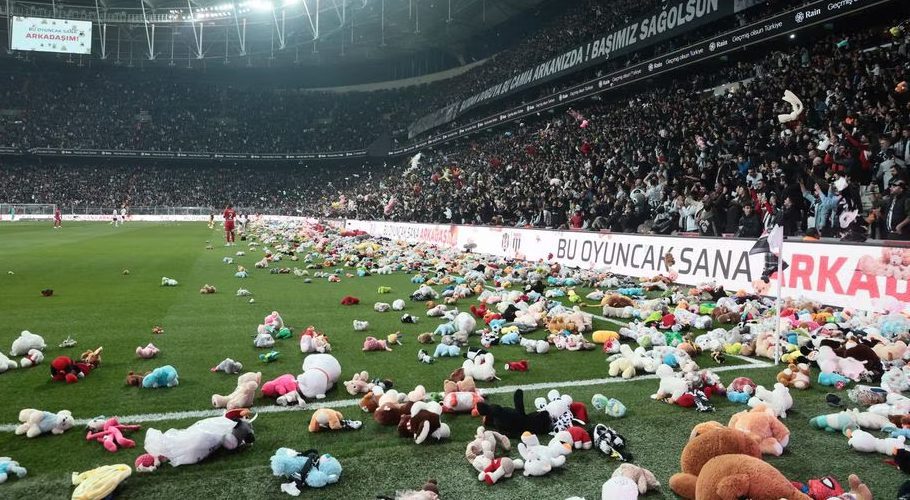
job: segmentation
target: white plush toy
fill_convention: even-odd
[[[274,339],[269,333],[265,332],[259,332],[254,339],[254,346],[260,348],[268,348],[272,347],[275,343]]]
[[[549,391],[546,398],[540,397],[535,399],[535,408],[539,411],[546,411],[550,414],[552,432],[558,432],[565,431],[574,424],[573,420],[574,416],[570,409],[573,399],[567,394],[561,394],[556,389]]]
[[[523,475],[528,476],[541,476],[546,474],[554,468],[562,467],[566,461],[566,456],[572,452],[572,442],[571,435],[567,432],[560,432],[546,446],[541,445],[537,436],[529,432],[524,432],[521,437],[521,441],[518,445],[518,451],[524,461]]]
[[[374,304],[374,311],[379,312],[386,312],[391,309],[391,305],[387,303],[382,302],[378,302]]]
[[[656,373],[660,379],[658,392],[650,396],[653,400],[666,400],[672,404],[690,389],[688,382],[684,379],[678,376],[671,367],[665,364],[662,364],[657,368]]]
[[[400,311],[404,309],[406,304],[404,300],[400,299],[397,299],[393,301],[392,305],[392,309],[398,311]]]
[[[10,351],[10,356],[25,356],[30,350],[34,349],[42,351],[46,348],[46,344],[44,340],[41,336],[25,330],[21,332],[19,337],[13,341],[12,347]]]
[[[465,312],[460,312],[454,319],[454,324],[457,334],[468,336],[474,331],[477,325],[476,319],[471,313]]]
[[[463,362],[464,377],[472,377],[476,380],[485,381],[500,380],[496,375],[495,366],[495,360],[492,353],[477,354],[473,359],[468,359]]]
[[[426,313],[428,317],[440,317],[444,315],[448,308],[448,306],[444,304],[439,304],[430,309]]]
[[[303,373],[297,376],[298,391],[289,393],[278,398],[277,402],[282,405],[295,404],[302,406],[306,404],[305,398],[325,399],[327,390],[332,388],[340,376],[341,372],[340,364],[335,357],[330,354],[311,354],[305,358],[302,367]]]
[[[177,286],[178,284],[177,280],[166,277],[162,277],[161,282],[161,286]]]
[[[26,355],[21,359],[19,363],[20,367],[25,368],[33,366],[38,364],[44,360],[44,354],[40,350],[34,349],[30,349]]]
[[[881,379],[880,387],[891,393],[900,393],[910,390],[910,365],[906,365],[902,368],[895,367],[885,372]]]
[[[17,368],[18,366],[17,362],[9,358],[4,354],[0,351],[0,374],[8,370]]]
[[[789,388],[780,383],[776,383],[772,392],[761,386],[756,387],[755,396],[749,399],[748,406],[752,408],[761,403],[765,404],[774,411],[775,415],[779,418],[786,418],[786,411],[792,407],[793,403],[792,395],[790,395]]]
[[[902,436],[895,438],[877,438],[871,434],[860,429],[848,431],[849,440],[848,445],[858,451],[863,452],[875,452],[890,456],[894,455],[896,449],[906,449],[905,443],[906,437]]]
[[[249,290],[241,288],[236,291],[236,296],[246,297],[247,296],[251,296],[252,294]]]
[[[61,434],[74,426],[74,420],[69,410],[62,410],[55,414],[50,412],[33,409],[22,409],[19,414],[19,421],[22,423],[15,430],[15,435],[20,435],[25,434],[27,437],[32,438],[44,433],[49,432],[55,435]]]
[[[520,345],[525,348],[528,353],[532,353],[543,354],[548,352],[550,348],[550,344],[544,340],[536,340],[524,338],[521,338],[519,342]]]
[[[369,328],[369,321],[353,320],[353,329],[356,331],[364,331]]]
[[[639,496],[639,491],[635,482],[630,478],[623,476],[614,476],[604,483],[602,487],[602,500],[637,500]]]

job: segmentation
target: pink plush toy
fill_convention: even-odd
[[[831,347],[824,345],[818,349],[817,362],[821,371],[825,373],[838,373],[855,381],[859,381],[866,369],[864,362],[855,359],[851,357],[845,358],[837,356]]]
[[[87,426],[89,430],[86,436],[87,441],[95,440],[101,443],[110,452],[116,452],[120,447],[125,448],[131,448],[135,446],[135,442],[127,438],[123,435],[123,431],[133,431],[141,429],[141,425],[128,425],[120,424],[116,417],[106,419],[103,417],[98,417],[89,422]]]
[[[296,391],[297,387],[297,381],[295,376],[291,374],[285,374],[267,382],[262,387],[262,393],[264,397],[277,398],[286,394]]]
[[[265,326],[272,326],[275,330],[279,330],[285,326],[283,320],[277,311],[272,311],[272,313],[265,317],[263,322]]]
[[[144,359],[150,359],[155,357],[159,354],[160,350],[150,342],[147,346],[143,347],[137,347],[136,352],[137,356]]]
[[[370,336],[365,339],[363,345],[362,351],[392,351],[388,344],[386,340],[380,340],[374,337]]]

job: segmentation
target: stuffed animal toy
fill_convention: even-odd
[[[10,356],[25,356],[30,350],[34,349],[42,351],[46,348],[46,343],[42,337],[26,330],[21,332],[19,337],[14,340],[10,352]]]
[[[696,485],[705,464],[715,457],[730,454],[739,454],[760,459],[762,455],[759,443],[741,431],[724,427],[720,427],[691,438],[683,449],[680,458],[681,472],[674,474],[670,479],[670,487],[672,491],[681,497],[688,499],[703,498],[696,495]],[[779,497],[762,497],[775,499]]]
[[[844,389],[850,381],[850,379],[840,374],[828,372],[819,372],[818,384],[825,386],[832,386],[839,390]]]
[[[91,372],[93,366],[80,362],[74,362],[70,357],[64,356],[60,356],[51,361],[50,366],[52,380],[57,381],[62,381],[68,383],[76,383],[87,374]]]
[[[303,373],[297,376],[298,387],[296,392],[289,393],[277,399],[277,403],[281,405],[296,403],[302,406],[306,404],[305,398],[325,399],[325,393],[334,386],[341,374],[341,366],[335,357],[330,354],[311,354],[305,357],[302,367]]]
[[[862,362],[853,358],[843,358],[837,355],[831,347],[827,345],[823,345],[819,347],[816,360],[821,371],[827,373],[837,373],[855,381],[859,381],[866,369],[866,365]]]
[[[571,435],[574,449],[591,449],[593,445],[592,437],[584,427],[577,425],[572,425],[565,430]]]
[[[421,444],[429,438],[439,441],[448,438],[451,434],[449,426],[441,421],[442,408],[439,403],[418,401],[411,406],[409,414],[405,413],[401,418],[398,425],[399,436],[413,438],[416,444]]]
[[[626,442],[625,438],[614,429],[603,424],[597,424],[591,430],[592,439],[594,448],[599,450],[610,458],[614,458],[624,462],[631,461],[632,457],[629,453],[625,451]]]
[[[213,286],[209,284],[205,284],[200,289],[200,294],[212,294],[216,293],[216,288]]]
[[[803,500],[812,500],[800,491],[773,466],[756,457],[742,454],[727,454],[714,457],[707,461],[701,469],[692,495],[679,495],[684,498],[704,500],[723,500],[737,498]]]
[[[27,469],[21,466],[18,462],[13,460],[9,457],[0,457],[0,484],[5,483],[8,478],[12,475],[15,475],[18,479],[27,476]]]
[[[392,292],[392,288],[388,286],[379,286],[377,292],[379,294],[387,294]]]
[[[106,418],[102,416],[94,419],[87,424],[88,431],[86,437],[87,441],[95,440],[102,444],[105,449],[112,453],[117,451],[121,448],[132,448],[136,445],[133,440],[126,438],[123,434],[124,431],[135,431],[140,429],[141,425],[130,425],[120,424],[116,417]]]
[[[301,352],[306,354],[314,352],[325,353],[331,351],[331,345],[325,335],[312,326],[308,326],[301,334],[299,344]]]
[[[546,399],[542,397],[535,399],[534,405],[538,411],[547,411],[551,419],[551,428],[553,432],[558,432],[566,430],[573,425],[574,416],[570,408],[573,403],[572,397],[565,395],[561,395],[558,390],[553,389],[547,393]]]
[[[236,374],[242,371],[243,367],[242,363],[235,361],[230,358],[226,358],[218,364],[210,369],[211,372],[221,372],[229,374]]]
[[[786,411],[792,407],[793,401],[788,388],[780,383],[776,383],[773,391],[769,391],[762,386],[756,387],[755,395],[749,400],[748,405],[753,408],[762,403],[766,404],[775,414],[779,418],[786,418]]]
[[[635,465],[627,463],[622,463],[618,468],[614,470],[610,480],[606,481],[602,487],[602,499],[613,499],[632,500],[637,499],[640,494],[644,494],[648,491],[657,489],[661,486],[659,482],[651,471]]]
[[[19,365],[21,368],[25,368],[34,366],[40,363],[44,360],[44,355],[42,351],[35,349],[30,349],[26,355],[19,361]]]
[[[0,373],[3,373],[9,370],[18,368],[18,364],[16,361],[12,360],[5,355],[0,351]]]
[[[362,351],[392,351],[392,349],[388,346],[388,342],[385,340],[380,340],[374,337],[370,336],[364,340],[363,345]]]
[[[560,432],[545,446],[540,443],[537,436],[529,432],[521,434],[521,441],[518,445],[518,451],[524,461],[523,466],[523,475],[528,476],[544,476],[554,468],[562,467],[566,461],[566,456],[572,452],[571,436],[566,432]]]
[[[73,485],[76,486],[72,494],[72,500],[98,500],[112,497],[114,492],[120,484],[124,481],[132,474],[132,470],[128,464],[115,464],[113,465],[106,465],[87,471],[80,473],[73,473],[71,479]]]
[[[271,334],[267,332],[259,332],[254,338],[254,346],[258,348],[269,348],[273,347],[275,343],[275,339]]]
[[[624,404],[613,398],[608,398],[601,394],[595,394],[592,398],[592,405],[596,410],[605,412],[606,414],[616,418],[620,418],[625,416],[627,410]]]
[[[212,396],[212,403],[215,408],[225,408],[229,410],[240,408],[249,408],[252,404],[261,380],[261,372],[248,372],[238,376],[237,386],[233,392],[225,396],[216,394]]]
[[[174,367],[170,365],[166,365],[161,367],[156,368],[142,378],[142,388],[165,388],[174,387],[179,384],[178,375]]]
[[[484,455],[487,447],[483,446],[486,444],[493,453],[509,451],[511,448],[511,444],[508,438],[498,432],[486,429],[480,425],[476,430],[474,439],[466,445],[465,457],[469,463],[473,463],[475,459]]]
[[[346,296],[341,299],[341,305],[356,305],[360,303],[359,299],[355,297],[351,296]]]
[[[311,450],[301,453],[289,448],[279,448],[270,460],[273,475],[290,479],[292,481],[281,484],[281,490],[291,496],[299,496],[304,488],[321,488],[338,482],[342,473],[342,468],[337,459],[328,454],[319,455],[317,451]]]
[[[418,335],[417,338],[418,343],[425,344],[429,344],[434,342],[434,334],[430,332],[423,332]]]
[[[528,360],[521,360],[519,361],[507,362],[505,365],[505,370],[510,371],[519,371],[523,372],[528,371]]]
[[[437,345],[433,355],[434,358],[443,357],[458,357],[461,353],[460,348],[456,345],[448,345],[443,343],[437,344]]]
[[[400,311],[404,309],[406,304],[404,300],[400,299],[397,299],[392,302],[392,309],[396,311]]]
[[[910,390],[910,367],[906,366],[902,368],[892,368],[883,374],[880,387],[890,393],[896,393],[898,394]],[[2,358],[0,358],[0,372],[2,372]]]
[[[156,334],[157,335],[162,334],[164,333],[164,329],[162,327],[158,326],[154,326],[152,329],[152,334]]]
[[[390,310],[391,309],[391,305],[387,303],[382,302],[378,302],[374,304],[374,311],[379,312],[386,312]]]
[[[746,404],[753,394],[754,394],[757,384],[749,378],[745,377],[736,377],[727,387],[727,398],[732,402]]]
[[[773,410],[760,403],[750,410],[737,413],[732,416],[728,424],[730,428],[742,431],[757,441],[760,445],[763,455],[780,456],[789,443],[790,431],[774,414]]]
[[[621,355],[609,363],[608,374],[612,377],[620,376],[625,379],[630,379],[636,375],[636,369],[633,361]]]
[[[248,277],[249,276],[247,271],[245,270],[241,270],[236,272],[235,271],[234,277],[240,279],[244,279]]]
[[[496,376],[495,363],[495,359],[492,353],[485,354],[476,356],[472,359],[465,360],[462,366],[465,377],[471,377],[477,380],[484,381],[501,380]]]
[[[852,429],[864,428],[878,430],[888,428],[894,426],[886,416],[871,412],[861,412],[857,409],[847,410],[834,414],[822,415],[810,419],[810,424],[812,427],[822,429],[828,432],[840,431],[844,433]]]
[[[54,290],[49,288],[48,288],[40,290],[41,295],[45,297],[49,297],[53,296]]]
[[[890,456],[894,455],[896,449],[906,449],[905,442],[907,437],[901,436],[894,438],[877,438],[871,434],[861,429],[849,429],[845,432],[849,439],[847,445],[856,450],[862,452],[875,452]]]
[[[536,340],[524,338],[520,338],[519,344],[529,353],[544,354],[548,352],[550,348],[550,344],[544,340]]]
[[[309,432],[314,433],[323,430],[356,430],[362,427],[362,422],[352,420],[344,419],[343,415],[338,411],[326,408],[320,408],[315,411],[312,416],[308,428]]]
[[[431,364],[435,362],[435,358],[429,355],[429,353],[425,350],[421,348],[418,352],[417,358],[418,362],[426,364]]]
[[[523,467],[523,460],[513,460],[508,457],[495,458],[495,454],[496,444],[495,440],[480,440],[477,439],[473,442],[468,444],[468,448],[469,452],[473,448],[479,448],[479,453],[473,458],[469,458],[469,462],[478,472],[478,480],[482,481],[489,485],[495,484],[503,478],[510,478],[516,470],[521,470]],[[506,446],[506,450],[510,447]]]
[[[808,389],[811,384],[809,365],[804,363],[797,364],[791,363],[788,367],[777,375],[777,381],[787,387],[793,387],[797,389]]]
[[[419,318],[420,317],[413,316],[409,314],[405,314],[401,316],[400,320],[402,323],[409,324],[413,324],[418,322]]]
[[[455,328],[455,333],[458,333],[466,337],[473,333],[477,325],[476,319],[468,312],[461,312],[456,315],[453,321],[453,324]]]
[[[285,374],[268,381],[263,384],[261,389],[263,396],[276,399],[289,393],[297,392],[297,380],[295,376],[291,374]]]
[[[16,436],[24,434],[30,438],[49,432],[55,435],[61,434],[72,427],[75,423],[70,410],[62,410],[55,414],[50,412],[32,409],[22,409],[19,414],[19,420],[20,424],[15,431]]]
[[[369,321],[353,320],[353,329],[356,331],[364,331],[369,328]]]
[[[178,284],[177,280],[172,279],[167,277],[162,277],[161,282],[161,286],[167,286],[171,287],[179,285]]]
[[[872,347],[873,350],[886,368],[900,367],[905,364],[904,358],[908,351],[907,345],[903,340],[898,340],[891,343],[879,343]]]
[[[664,400],[673,405],[684,394],[690,390],[689,382],[676,374],[671,367],[665,364],[661,364],[657,369],[656,373],[660,380],[659,387],[657,392],[650,397],[656,400]]]
[[[367,371],[362,371],[353,375],[352,379],[343,383],[346,390],[350,395],[355,396],[359,394],[367,393],[373,391],[373,385],[370,381],[369,374]]]
[[[246,419],[243,411],[229,411],[225,415],[207,418],[196,422],[185,429],[170,429],[164,433],[154,428],[149,428],[146,434],[144,445],[146,453],[137,457],[135,464],[138,472],[153,472],[161,463],[170,463],[172,467],[200,462],[222,447],[229,451],[238,450],[255,441],[252,423],[255,419]]]
[[[608,342],[613,341],[619,340],[619,335],[617,332],[608,330],[597,330],[592,333],[592,341],[597,344],[604,344]]]
[[[136,347],[136,355],[141,358],[145,359],[149,359],[153,358],[159,354],[160,350],[150,342],[147,346],[143,347]]]
[[[520,437],[525,430],[537,434],[545,434],[549,432],[551,424],[549,413],[542,411],[537,411],[527,415],[525,411],[522,389],[517,389],[513,396],[514,408],[509,408],[498,405],[481,402],[477,404],[478,414],[483,417],[483,424],[485,428],[492,429],[514,438]]]

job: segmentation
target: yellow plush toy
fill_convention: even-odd
[[[592,333],[592,341],[597,344],[603,344],[607,342],[617,340],[619,339],[619,335],[616,331],[604,330],[597,330]]]
[[[123,464],[115,464],[102,466],[82,473],[73,473],[72,478],[72,482],[76,487],[72,495],[72,500],[100,500],[109,496],[119,485],[131,475],[132,469],[129,465]]]

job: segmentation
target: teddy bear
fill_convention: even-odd
[[[159,354],[160,350],[150,342],[147,346],[143,347],[140,346],[136,348],[136,356],[145,359],[149,359],[153,358]]]
[[[291,374],[285,374],[266,382],[262,385],[261,389],[263,396],[271,398],[277,398],[297,390],[297,381],[295,376]]]
[[[364,339],[362,351],[392,351],[392,349],[388,346],[388,342],[385,340],[380,340],[373,336],[369,336]]]
[[[44,433],[50,432],[55,435],[58,435],[73,427],[74,421],[72,414],[69,410],[62,410],[55,414],[50,412],[33,409],[22,409],[19,414],[19,421],[21,424],[16,428],[15,433],[17,435],[25,434],[27,437],[32,438]]]
[[[343,384],[350,395],[356,395],[369,392],[372,390],[373,386],[370,382],[368,371],[362,371],[353,375],[351,380],[343,382]]]
[[[679,495],[685,498],[703,500],[723,500],[737,498],[802,500],[811,500],[811,498],[800,491],[774,467],[757,457],[743,454],[726,454],[713,457],[705,463],[698,475],[694,490],[691,495]]]
[[[907,344],[902,340],[898,340],[891,343],[879,343],[872,347],[873,350],[877,355],[885,368],[901,367],[906,364],[904,358],[908,351]]]
[[[523,460],[523,475],[528,476],[544,476],[554,468],[562,467],[566,461],[566,456],[572,452],[572,440],[570,435],[564,431],[556,434],[546,446],[541,444],[537,435],[525,431],[521,436],[521,441],[518,445],[518,451]]]
[[[241,372],[243,368],[242,363],[235,361],[230,358],[226,358],[218,364],[210,369],[211,372],[221,372],[229,374],[236,374]]]
[[[905,449],[905,445],[906,437],[902,435],[895,438],[877,438],[873,435],[861,429],[849,429],[844,433],[849,437],[848,445],[855,450],[862,452],[875,452],[889,456],[894,455],[896,449]]]
[[[261,372],[248,372],[238,376],[237,386],[233,392],[225,396],[216,394],[212,396],[212,403],[215,408],[224,408],[231,410],[238,408],[247,408],[251,406],[261,380]]]
[[[790,431],[775,415],[773,410],[760,403],[750,410],[740,412],[733,415],[728,423],[728,427],[744,432],[758,442],[764,455],[780,456],[789,443]]]
[[[485,381],[500,380],[496,375],[495,364],[495,359],[492,353],[487,353],[475,356],[474,358],[465,360],[462,366],[465,377],[471,377],[476,380]]]
[[[659,482],[651,471],[629,463],[624,463],[614,470],[610,479],[603,484],[601,491],[601,499],[614,499],[633,500],[651,490],[657,489],[661,486]]]
[[[416,444],[422,444],[429,438],[439,441],[448,438],[451,434],[449,426],[441,422],[442,406],[435,402],[417,401],[410,408],[410,412],[403,414],[398,424],[398,431],[400,436],[413,438]]]
[[[34,366],[40,363],[44,360],[44,354],[42,351],[35,349],[30,349],[26,355],[19,361],[19,365],[21,368],[25,368]]]
[[[451,345],[451,343],[455,341],[449,336],[442,339],[444,340],[437,345],[433,355],[433,357],[456,357],[460,356],[461,352],[460,347],[456,345]],[[445,342],[449,342],[448,344]]]
[[[482,481],[489,485],[495,484],[503,478],[511,478],[515,471],[523,468],[523,460],[513,460],[508,457],[495,458],[495,444],[490,441],[486,440],[480,442],[480,454],[470,461],[472,466],[478,471],[478,480]]]
[[[323,430],[355,430],[361,428],[363,422],[345,419],[342,413],[333,409],[325,408],[320,408],[315,411],[311,417],[308,428],[309,432],[314,433]]]
[[[818,348],[816,360],[820,370],[825,373],[837,373],[855,381],[859,381],[866,369],[865,364],[858,360],[851,358],[844,358],[837,355],[831,346],[823,345]]]
[[[797,389],[808,389],[811,384],[809,364],[802,363],[798,364],[790,363],[786,369],[777,374],[777,381],[787,387],[793,387]]]
[[[0,484],[5,483],[10,476],[15,475],[18,479],[27,476],[27,469],[21,466],[18,462],[13,460],[9,457],[0,457]]]
[[[660,380],[659,387],[657,392],[650,397],[656,400],[665,400],[671,404],[675,404],[678,399],[690,389],[689,382],[676,374],[671,367],[665,364],[662,364],[657,368],[656,373]]]
[[[681,472],[674,474],[669,481],[671,490],[681,497],[689,499],[702,498],[696,496],[696,485],[705,464],[715,457],[728,454],[740,454],[760,459],[762,455],[759,443],[741,431],[720,426],[696,436],[688,441],[684,447],[680,457]]]
[[[102,444],[105,449],[112,453],[117,451],[121,448],[133,448],[136,444],[133,440],[127,438],[123,435],[123,431],[135,431],[140,429],[141,425],[130,425],[120,424],[116,417],[106,418],[102,416],[94,419],[87,424],[88,431],[86,437],[87,441],[95,440]]]
[[[13,341],[10,353],[11,356],[25,356],[30,350],[34,349],[42,351],[46,348],[46,344],[44,340],[40,335],[34,334],[26,330],[20,332],[20,336]]]
[[[209,284],[204,284],[200,289],[200,294],[212,294],[216,293],[216,287],[213,286]]]
[[[0,373],[3,373],[9,370],[18,368],[18,363],[15,361],[9,358],[0,351]]]
[[[772,391],[767,390],[762,386],[757,386],[754,396],[748,400],[748,405],[753,408],[762,403],[766,404],[775,414],[779,418],[786,418],[786,411],[790,409],[793,404],[793,400],[788,388],[780,383],[776,383]]]
[[[142,378],[142,388],[155,388],[174,387],[179,384],[178,375],[174,367],[170,365],[164,365],[164,366],[156,368]]]
[[[303,373],[297,376],[297,391],[285,394],[277,399],[279,405],[286,405],[294,403],[305,405],[305,398],[324,399],[326,392],[334,386],[340,376],[341,370],[340,364],[333,355],[325,353],[307,355],[302,365]]]
[[[353,320],[353,327],[354,331],[364,331],[368,329],[369,327],[369,323],[368,321],[360,320]]]
[[[480,426],[476,429],[474,439],[467,444],[465,454],[467,461],[472,464],[476,458],[484,456],[485,450],[484,444],[488,444],[490,449],[495,455],[497,451],[509,451],[511,448],[511,444],[508,438],[502,434],[492,430],[487,430],[484,426]]]
[[[281,491],[292,496],[299,496],[305,488],[321,488],[338,482],[342,473],[342,466],[336,458],[329,454],[320,455],[316,450],[311,450],[301,453],[289,448],[279,448],[270,459],[270,463],[273,475],[290,479],[290,482],[284,483],[280,486]]]
[[[548,352],[550,348],[550,344],[544,340],[536,340],[525,338],[520,338],[519,343],[528,353],[544,354]]]
[[[477,403],[478,414],[483,417],[483,426],[488,429],[492,429],[514,438],[520,437],[524,431],[529,431],[535,434],[545,434],[550,431],[551,421],[549,413],[542,411],[536,411],[529,414],[525,412],[523,393],[522,389],[516,389],[513,395],[514,409],[484,402]]]

